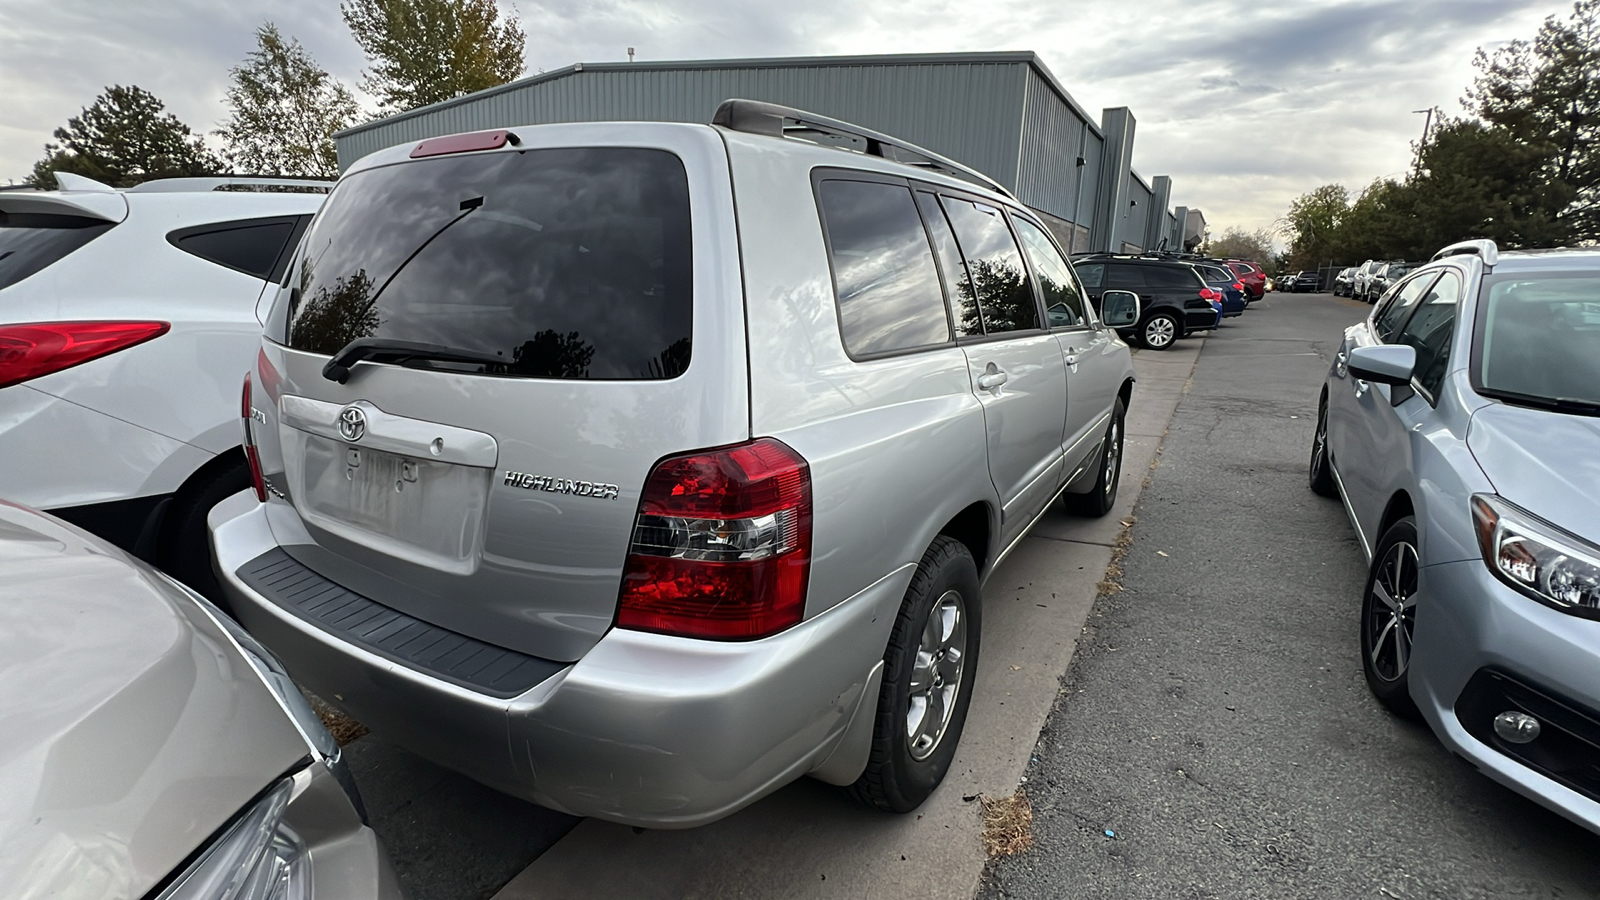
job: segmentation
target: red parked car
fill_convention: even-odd
[[[1251,261],[1230,259],[1226,261],[1236,276],[1244,285],[1248,301],[1261,298],[1265,291],[1266,275],[1259,265]]]

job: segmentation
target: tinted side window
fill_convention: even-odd
[[[277,280],[275,270],[288,249],[288,243],[298,230],[299,221],[293,217],[276,217],[269,220],[249,220],[221,223],[175,231],[168,235],[168,240],[179,249],[213,263],[265,280]]]
[[[445,156],[369,169],[339,181],[308,236],[293,279],[295,303],[289,311],[288,342],[293,348],[331,355],[354,339],[369,337],[422,342],[502,357],[506,362],[447,367],[473,373],[563,379],[656,379],[677,377],[690,365],[693,304],[692,238],[688,178],[679,157],[659,149],[578,147]]]
[[[1449,363],[1456,316],[1456,306],[1461,290],[1461,281],[1454,272],[1445,271],[1416,305],[1416,312],[1406,323],[1396,343],[1415,347],[1417,356],[1414,378],[1430,398],[1436,398]]]
[[[1071,268],[1042,230],[1028,220],[1017,217],[1013,219],[1025,250],[1039,279],[1049,328],[1085,326],[1087,321],[1083,298],[1077,287]]]
[[[60,260],[112,228],[114,223],[88,217],[45,214],[10,213],[0,212],[0,289],[10,286]]]
[[[986,335],[1041,328],[1037,306],[1019,250],[1001,211],[988,205],[951,197],[941,197],[966,264],[971,290],[982,314]],[[958,281],[958,290],[964,286]]]
[[[1144,274],[1147,282],[1151,287],[1169,291],[1198,291],[1205,286],[1196,272],[1188,266],[1158,265],[1144,267]]]
[[[1074,267],[1085,288],[1091,290],[1100,288],[1105,278],[1105,263],[1080,263]]]
[[[1106,287],[1113,289],[1129,289],[1137,292],[1143,290],[1146,286],[1143,267],[1123,264],[1111,264],[1107,266],[1106,281]]]
[[[820,184],[819,193],[833,267],[842,335],[846,349],[854,356],[878,354],[948,342],[951,337],[943,294],[929,241],[908,187],[875,182],[829,180]]]
[[[938,257],[939,264],[944,274],[954,317],[954,331],[957,336],[982,335],[983,324],[964,265],[960,251],[943,210],[934,194],[918,191],[916,197]]]
[[[1404,321],[1431,283],[1433,277],[1433,273],[1426,273],[1402,284],[1398,289],[1389,295],[1389,300],[1375,316],[1373,328],[1375,336],[1382,342],[1391,343]]]

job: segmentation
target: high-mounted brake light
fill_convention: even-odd
[[[646,483],[622,580],[617,625],[622,628],[718,640],[748,640],[768,636],[797,624],[803,616],[808,584],[811,547],[811,490],[808,464],[795,451],[775,439],[765,438],[732,447],[666,459],[656,466]]]
[[[0,389],[66,369],[127,348],[162,335],[170,329],[169,323],[157,321],[83,321],[35,323],[0,326]]]
[[[422,141],[409,153],[410,158],[415,158],[494,149],[498,149],[508,144],[515,146],[520,144],[520,140],[515,134],[505,130],[493,130],[451,135]]]
[[[255,412],[252,401],[252,376],[247,373],[243,385],[241,403],[241,414],[243,425],[243,446],[247,461],[253,489],[259,502],[264,503],[268,498],[258,452],[253,435],[253,421]]]

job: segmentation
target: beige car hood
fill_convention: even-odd
[[[157,885],[260,792],[309,754],[305,742],[251,667],[199,606],[151,570],[84,532],[23,508],[0,502],[0,898],[139,898]]]

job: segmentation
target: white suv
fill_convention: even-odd
[[[240,381],[259,348],[261,301],[280,276],[305,227],[326,196],[328,182],[230,178],[166,179],[120,191],[79,176],[57,174],[60,191],[0,190],[0,498],[51,511],[166,569],[203,592],[215,593],[204,529],[205,515],[216,501],[249,485],[237,415]]]
[[[711,125],[636,122],[538,126],[431,139],[368,155],[346,173],[313,224],[269,315],[244,414],[259,485],[219,503],[210,516],[218,574],[240,622],[283,659],[295,678],[387,737],[503,790],[570,812],[644,826],[687,827],[717,819],[804,774],[852,788],[862,801],[892,811],[915,809],[942,779],[959,741],[981,643],[981,583],[1058,496],[1081,514],[1104,515],[1115,498],[1132,361],[1116,330],[1139,321],[1137,295],[1106,290],[1099,315],[1040,219],[987,177],[896,140],[796,110],[729,100]]]

